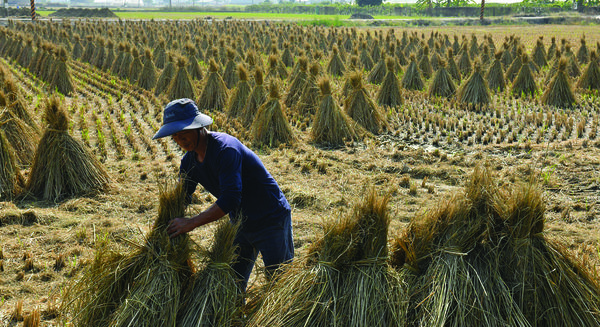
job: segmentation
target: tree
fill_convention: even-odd
[[[357,5],[361,7],[366,6],[377,6],[382,5],[383,0],[356,0]]]

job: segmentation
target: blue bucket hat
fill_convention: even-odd
[[[186,98],[181,98],[170,102],[164,109],[163,114],[163,124],[152,139],[157,139],[165,137],[184,130],[196,129],[210,125],[213,121],[212,118],[207,115],[200,113],[197,106],[193,100]]]

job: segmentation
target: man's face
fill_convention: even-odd
[[[196,130],[186,130],[175,133],[171,136],[174,141],[185,151],[190,151],[194,150],[197,145],[197,140],[198,134]]]

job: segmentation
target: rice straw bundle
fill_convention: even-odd
[[[128,71],[127,76],[131,84],[136,84],[139,79],[139,77],[143,68],[143,66],[138,49],[134,46],[131,50],[131,56],[133,59],[128,69]]]
[[[155,91],[155,95],[157,96],[162,93],[167,91],[175,75],[175,66],[173,60],[173,56],[170,52],[168,55],[168,61],[165,68],[163,69],[161,73],[156,84]]]
[[[500,191],[488,171],[477,167],[463,194],[458,194],[422,219],[412,221],[403,235],[394,242],[393,264],[412,273],[414,282],[409,293],[413,295],[410,301],[407,324],[418,326],[544,326],[564,325],[595,326],[600,313],[600,289],[584,266],[565,255],[562,245],[547,241],[542,233],[544,225],[544,206],[540,191],[531,183],[506,192]]]
[[[533,51],[532,57],[537,66],[542,67],[544,67],[548,65],[548,63],[546,59],[546,55],[542,41],[539,38],[536,43],[536,46]]]
[[[554,60],[550,68],[547,73],[545,80],[545,84],[549,84],[552,79],[555,75],[558,70],[558,66],[562,56],[561,52],[557,49],[556,52],[554,56]]]
[[[103,63],[103,66],[100,68],[105,71],[109,71],[115,59],[114,46],[114,41],[109,39],[107,43],[107,51],[106,58]],[[73,57],[72,57],[72,58],[76,59]]]
[[[370,97],[363,84],[362,75],[358,72],[354,72],[349,75],[350,84],[352,85],[352,90],[348,98],[347,98],[344,106],[347,114],[356,122],[370,132],[376,134],[380,133],[383,129],[387,127],[387,123],[384,114],[380,112],[380,110]]]
[[[333,76],[335,77],[339,77],[343,76],[346,70],[345,66],[342,59],[340,57],[339,50],[337,46],[338,45],[334,45],[332,51],[332,55],[328,64],[327,69],[328,73]]]
[[[415,54],[411,54],[410,59],[411,61],[402,79],[402,87],[409,90],[415,90],[419,91],[424,89],[424,83],[421,77],[421,74],[417,66]]]
[[[581,74],[581,71],[579,67],[579,63],[578,63],[576,58],[574,54],[568,55],[567,53],[566,57],[568,63],[567,70],[570,76],[574,78],[578,78]]]
[[[487,68],[489,66],[490,62],[490,55],[489,48],[486,43],[485,45],[484,43],[482,53],[480,57],[480,59],[482,63],[483,66]]]
[[[235,62],[234,61],[235,56],[235,52],[232,48],[228,47],[226,51],[227,62],[225,68],[223,75],[223,79],[228,89],[233,89],[236,85],[238,81],[238,75]]]
[[[66,49],[61,45],[57,50],[58,59],[56,62],[56,66],[54,71],[54,75],[51,80],[52,89],[54,89],[64,95],[71,95],[73,91],[73,86],[70,74],[67,68],[67,64],[66,63],[68,59]]]
[[[230,99],[227,113],[228,117],[233,118],[239,117],[243,114],[244,108],[248,102],[248,98],[252,91],[248,82],[248,73],[242,64],[237,64],[239,81],[236,87],[233,91]]]
[[[447,68],[448,72],[457,83],[460,83],[461,79],[461,75],[457,65],[455,61],[454,60],[453,51],[452,49],[448,49],[447,58],[448,62],[447,63]]]
[[[552,60],[555,54],[557,49],[556,40],[555,36],[552,36],[551,39],[551,44],[548,49],[547,52],[547,60]],[[560,50],[559,48],[558,50]]]
[[[44,118],[48,125],[40,141],[32,163],[31,169],[27,183],[27,189],[33,196],[55,202],[67,197],[91,194],[104,190],[108,187],[109,179],[108,175],[98,160],[85,148],[83,144],[76,140],[68,133],[69,123],[67,114],[57,97],[53,96],[46,103]]]
[[[105,244],[97,250],[95,260],[84,272],[83,276],[69,288],[63,301],[64,308],[73,314],[77,326],[175,326],[183,287],[192,272],[189,263],[189,239],[186,234],[173,239],[168,236],[166,229],[171,219],[185,216],[185,192],[181,182],[175,186],[168,184],[160,190],[158,215],[150,232],[145,238],[145,243],[138,246],[134,252],[124,254],[111,250],[109,244]]]
[[[209,62],[209,74],[203,90],[197,103],[199,109],[211,111],[214,110],[222,110],[225,108],[228,98],[228,89],[223,79],[219,73],[219,67],[216,61],[211,58]]]
[[[284,51],[281,58],[282,63],[287,67],[293,67],[294,63],[294,61],[291,50],[290,49],[290,43],[288,42],[284,42]]]
[[[120,66],[118,68],[117,75],[122,79],[128,79],[129,77],[130,69],[131,65],[134,60],[134,59],[131,52],[132,50],[132,46],[126,43],[125,44],[125,48]]]
[[[516,77],[519,73],[523,65],[523,58],[527,57],[527,55],[523,53],[522,49],[520,47],[517,52],[518,52],[517,57],[516,55],[514,59],[506,71],[506,75],[505,77],[507,81],[510,81],[514,83]]]
[[[266,91],[263,85],[263,73],[261,69],[257,68],[254,74],[255,85],[250,94],[247,103],[244,108],[242,115],[242,119],[243,123],[246,127],[250,127],[259,108],[266,102],[267,98]]]
[[[86,36],[87,44],[83,54],[81,58],[82,61],[90,63],[91,60],[93,56],[95,47],[94,48],[93,36],[89,35]]]
[[[491,99],[490,93],[486,82],[483,77],[482,72],[481,64],[477,61],[474,68],[473,72],[467,81],[460,87],[458,91],[457,96],[458,101],[462,103],[467,104],[478,106],[487,105],[490,103]]]
[[[6,94],[0,90],[0,107],[7,107],[15,116],[19,118],[35,131],[37,133],[39,133],[39,127],[27,109],[25,104],[25,100],[20,91],[20,89],[17,85],[12,75],[7,75],[9,76],[4,77],[2,82],[3,86],[6,91]]]
[[[289,108],[291,108],[298,102],[304,91],[305,86],[308,79],[307,71],[308,65],[308,58],[304,56],[299,58],[298,63],[298,72],[292,80],[290,84],[290,87],[285,99],[285,105]]]
[[[20,194],[24,186],[24,179],[17,165],[16,158],[14,150],[8,141],[3,131],[0,129],[0,200],[11,200]]]
[[[281,144],[290,144],[294,142],[295,138],[287,119],[284,113],[280,102],[279,87],[276,82],[272,81],[269,87],[269,100],[260,107],[252,124],[251,129],[252,138],[254,143],[259,146],[275,147]]]
[[[472,70],[472,63],[470,59],[466,44],[463,44],[463,46],[459,55],[458,63],[457,64],[459,69],[462,76],[467,76],[471,74]]]
[[[166,42],[164,38],[161,38],[158,43],[158,47],[154,50],[155,64],[158,69],[164,69],[166,64],[167,58],[167,53],[165,49]]]
[[[203,251],[204,262],[203,267],[193,274],[191,283],[186,292],[178,316],[178,325],[183,326],[232,326],[239,311],[239,299],[240,295],[236,275],[231,266],[236,259],[234,241],[239,225],[223,220],[216,229],[214,236],[214,240],[210,248]]]
[[[456,92],[456,86],[452,80],[452,78],[448,72],[445,67],[446,63],[441,59],[439,63],[440,66],[430,86],[429,91],[429,97],[438,97],[451,98]]]
[[[71,53],[73,59],[80,59],[84,51],[80,41],[80,37],[78,34],[74,34],[73,36],[74,42],[73,47]]]
[[[187,98],[191,99],[195,98],[195,94],[193,86],[190,80],[186,69],[187,61],[188,60],[184,57],[181,56],[177,58],[176,66],[177,64],[177,71],[175,76],[172,80],[169,86],[169,90],[167,92],[167,97],[170,99],[174,99]]]
[[[320,105],[314,117],[314,122],[311,131],[311,138],[313,142],[320,144],[326,144],[336,146],[342,146],[344,142],[356,140],[358,137],[354,127],[355,123],[339,107],[332,96],[330,80],[326,78],[322,78],[319,82],[319,88],[322,95]]]
[[[387,58],[386,61],[387,68],[387,72],[382,85],[377,95],[376,101],[380,106],[391,107],[395,107],[400,106],[403,102],[400,90],[400,84],[396,75],[395,62],[392,58]],[[381,57],[386,57],[383,53]]]
[[[488,84],[490,90],[494,92],[503,92],[506,86],[503,69],[502,70],[502,65],[501,61],[502,51],[500,51],[495,53],[495,59],[492,65],[488,71],[485,78]]]
[[[432,77],[433,73],[433,70],[430,63],[429,56],[429,46],[425,46],[423,49],[423,53],[418,63],[418,67],[421,73],[423,78],[427,80]]]
[[[380,59],[377,63],[373,68],[367,77],[367,81],[372,84],[381,84],[387,74],[387,71],[385,54],[381,54]]]
[[[387,197],[377,197],[372,190],[362,204],[356,206],[352,215],[323,223],[324,234],[309,248],[307,258],[295,266],[289,267],[269,289],[259,308],[249,321],[248,326],[396,326],[402,324],[404,308],[402,301],[404,294],[398,274],[387,266],[387,231],[389,223],[387,208]]]
[[[579,63],[583,65],[587,64],[590,60],[590,56],[589,51],[586,45],[586,44],[585,36],[580,39],[581,45],[577,53],[577,59]]]
[[[198,63],[196,47],[192,43],[187,43],[185,48],[187,55],[188,63],[187,70],[191,79],[194,80],[203,80],[203,74],[201,69]]]
[[[96,68],[101,69],[103,68],[104,62],[106,59],[106,51],[104,46],[105,44],[105,39],[102,37],[98,37],[97,41],[97,46],[95,50],[95,52],[91,61],[91,64],[95,66]]]
[[[320,97],[319,88],[317,84],[317,79],[320,72],[320,66],[316,61],[310,65],[309,72],[309,77],[306,81],[303,92],[297,104],[294,108],[294,113],[301,117],[305,117],[314,115],[319,107],[320,101]]]
[[[537,87],[532,73],[529,64],[529,59],[527,54],[522,54],[522,62],[523,64],[519,72],[519,73],[515,79],[511,88],[511,92],[514,96],[519,97],[524,95],[527,96],[534,96],[537,91]]]
[[[361,49],[359,57],[360,62],[362,65],[363,70],[370,71],[371,71],[374,65],[373,60],[367,50],[367,45],[364,41],[361,45]]]
[[[153,89],[157,82],[157,74],[155,65],[154,65],[152,52],[148,49],[145,49],[145,60],[143,68],[141,72],[140,77],[138,80],[138,86],[148,91]]]
[[[285,80],[287,77],[287,73],[283,75],[280,75],[279,65],[280,65],[279,61],[276,55],[270,55],[268,58],[268,69],[266,78],[267,80],[268,81],[272,79],[278,79]]]
[[[117,46],[118,55],[114,62],[112,64],[111,69],[110,69],[113,74],[118,74],[121,65],[124,57],[125,55],[126,44],[124,42],[120,42]]]
[[[23,168],[29,167],[33,160],[39,136],[34,129],[20,119],[11,111],[5,108],[0,111],[0,129],[4,132],[7,139],[13,148],[17,156],[17,160],[20,167]]]
[[[592,50],[590,56],[590,62],[586,68],[586,69],[580,78],[576,86],[583,89],[594,90],[600,90],[600,71],[598,57],[596,50]]]
[[[541,99],[543,104],[560,108],[572,108],[576,103],[575,96],[570,83],[569,78],[566,72],[566,68],[567,64],[565,59],[562,59],[559,64],[558,71],[546,89]]]

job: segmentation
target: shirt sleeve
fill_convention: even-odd
[[[189,174],[191,167],[189,167],[189,163],[183,159],[180,165],[179,179],[183,184],[184,190],[186,194],[185,201],[186,206],[192,202],[192,196],[196,189],[198,183],[191,178],[189,178]]]
[[[218,165],[219,169],[219,182],[221,190],[221,195],[216,202],[219,207],[227,214],[241,205],[242,189],[242,155],[236,148],[225,148],[219,155]]]

